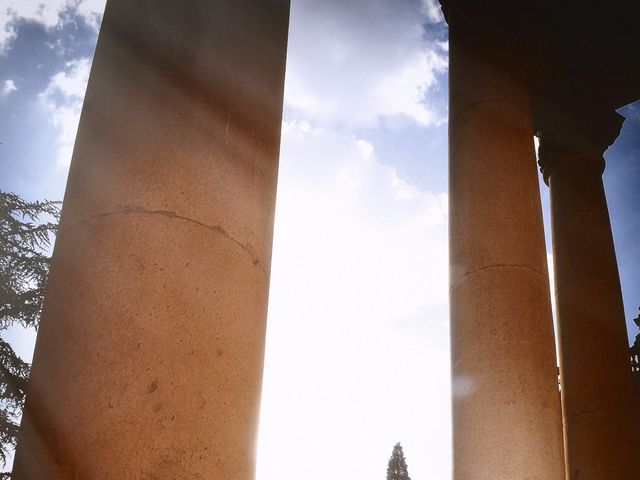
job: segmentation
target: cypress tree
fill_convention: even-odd
[[[399,442],[394,446],[392,454],[389,460],[387,471],[387,480],[410,480],[407,465],[401,444]]]
[[[4,331],[17,323],[26,328],[38,329],[50,261],[47,251],[55,234],[59,218],[59,202],[45,201],[29,202],[12,193],[0,191],[0,463],[5,464],[8,456],[14,448],[25,398],[25,389],[29,374],[30,365],[19,357],[5,338]],[[0,479],[9,478],[8,473],[0,472]]]

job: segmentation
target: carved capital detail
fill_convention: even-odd
[[[540,140],[540,146],[538,152],[539,164],[546,184],[552,171],[562,164],[563,168],[569,168],[578,171],[603,174],[605,163],[603,157],[604,152],[617,138],[625,118],[613,110],[599,111],[591,111],[583,109],[572,109],[560,107],[556,104],[537,98],[532,105],[535,129]]]
[[[583,173],[590,172],[596,175],[602,175],[605,168],[605,161],[603,155],[603,150],[576,149],[567,147],[551,140],[547,140],[539,133],[540,143],[538,150],[538,163],[545,182],[548,186],[550,176],[555,169],[559,167],[573,170],[577,173]]]

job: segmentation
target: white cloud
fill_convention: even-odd
[[[379,110],[378,115],[406,115],[422,125],[428,125],[441,123],[446,120],[436,112],[429,110],[424,102],[428,89],[436,83],[436,74],[445,70],[448,65],[447,58],[440,52],[436,50],[423,50],[416,53],[413,59],[394,75],[390,75],[380,81],[376,91],[376,102]]]
[[[374,149],[373,145],[369,142],[365,140],[354,137],[355,143],[360,153],[364,159],[370,159],[373,157]]]
[[[447,194],[425,190],[376,159],[377,138],[365,137],[357,127],[374,125],[380,117],[402,117],[424,126],[440,122],[445,112],[431,110],[428,102],[438,73],[446,71],[446,43],[424,41],[424,23],[442,21],[433,0],[369,0],[357,2],[332,0],[293,0],[286,92],[289,121],[284,124],[280,168],[261,423],[258,480],[297,480],[302,474],[306,480],[383,478],[393,444],[402,441],[412,477],[442,480],[450,478],[450,392],[448,327]],[[73,61],[52,78],[40,98],[59,134],[58,165],[68,167],[89,69],[88,59]],[[49,12],[24,11],[21,18],[32,18],[53,29],[60,24],[59,13],[66,1],[49,2]],[[8,8],[0,30],[10,29],[18,14]],[[87,1],[75,7],[86,17],[98,10]]]
[[[46,90],[40,94],[40,98],[48,112],[52,123],[58,132],[58,146],[57,163],[59,167],[67,168],[70,162],[83,101],[90,70],[91,62],[89,58],[81,58],[67,63],[64,70],[52,76]]]
[[[17,88],[14,81],[10,79],[7,79],[4,83],[4,85],[2,89],[3,95],[7,95],[17,90]]]
[[[285,97],[286,119],[283,125],[259,447],[257,480],[295,480],[304,472],[305,480],[383,478],[393,445],[402,441],[412,478],[450,479],[450,385],[448,319],[447,194],[425,190],[376,159],[377,137],[363,137],[361,127],[375,126],[381,117],[405,119],[423,126],[440,123],[446,114],[428,106],[438,75],[448,68],[447,42],[425,40],[425,28],[443,28],[441,14],[434,0],[370,0],[357,2],[338,0],[299,0],[292,3]]]
[[[440,22],[444,20],[438,0],[423,0],[423,6],[424,10],[430,21],[435,22]]]
[[[359,2],[298,0],[292,6],[287,73],[286,104],[310,120],[331,122],[349,126],[372,125],[382,116],[405,116],[422,125],[429,125],[443,121],[446,112],[434,112],[428,105],[429,90],[435,84],[436,74],[446,71],[448,64],[444,42],[425,41],[425,28],[443,28],[435,23],[443,20],[433,0],[405,0],[401,2],[386,0],[373,0]]]
[[[41,0],[5,0],[0,8],[0,54],[4,51],[16,34],[16,22],[23,20],[38,22],[49,29],[62,25],[63,20],[61,13],[66,10],[73,11],[82,17],[97,30],[104,8],[106,0],[49,0],[45,1]]]
[[[284,124],[278,194],[259,452],[258,480],[295,480],[304,472],[305,480],[368,478],[383,478],[393,444],[402,441],[413,478],[449,479],[450,393],[448,330],[447,196],[426,191],[399,177],[395,169],[376,161],[375,142],[327,127],[315,128],[307,122],[295,121]]]
[[[98,30],[105,7],[106,0],[75,0],[75,7],[79,15],[85,19],[89,25],[92,25],[96,31]]]
[[[549,275],[550,285],[550,295],[552,311],[552,315],[554,327],[554,335],[556,351],[556,358],[559,359],[559,336],[557,320],[557,309],[556,305],[555,284],[555,275],[554,258],[552,252],[547,252],[547,263]]]

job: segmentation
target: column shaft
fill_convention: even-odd
[[[468,51],[458,39],[453,24],[450,39],[450,282],[453,408],[453,459],[455,480],[512,480],[518,478],[537,480],[556,480],[564,478],[560,398],[558,386],[546,256],[534,151],[528,91],[523,84],[474,52]]]
[[[576,155],[566,151],[555,153],[548,178],[551,197],[553,238],[563,404],[568,478],[578,480],[618,479],[625,480],[640,476],[640,461],[636,449],[638,429],[637,399],[633,387],[626,327],[617,265],[607,206],[601,177],[604,161],[599,153]]]
[[[50,479],[152,479],[165,480],[204,478],[250,480],[254,475],[256,431],[260,396],[288,22],[289,0],[140,0],[108,0],[81,119],[69,177],[14,467],[14,480]]]

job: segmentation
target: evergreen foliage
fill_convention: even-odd
[[[389,460],[387,471],[387,480],[410,480],[407,465],[401,444],[399,442],[394,446],[392,454]]]
[[[634,343],[632,347],[632,351],[635,351],[636,354],[640,354],[640,334],[639,332],[636,336]],[[640,312],[637,317],[634,320],[634,322],[639,329],[640,327]]]
[[[25,389],[28,378],[30,366],[19,357],[3,336],[5,330],[15,324],[28,328],[38,329],[50,261],[46,251],[51,245],[52,236],[55,234],[59,217],[59,202],[45,201],[27,202],[15,194],[0,191],[0,458],[5,465],[8,453],[15,448],[17,434],[25,397]],[[8,474],[0,474],[0,478],[8,478]]]

